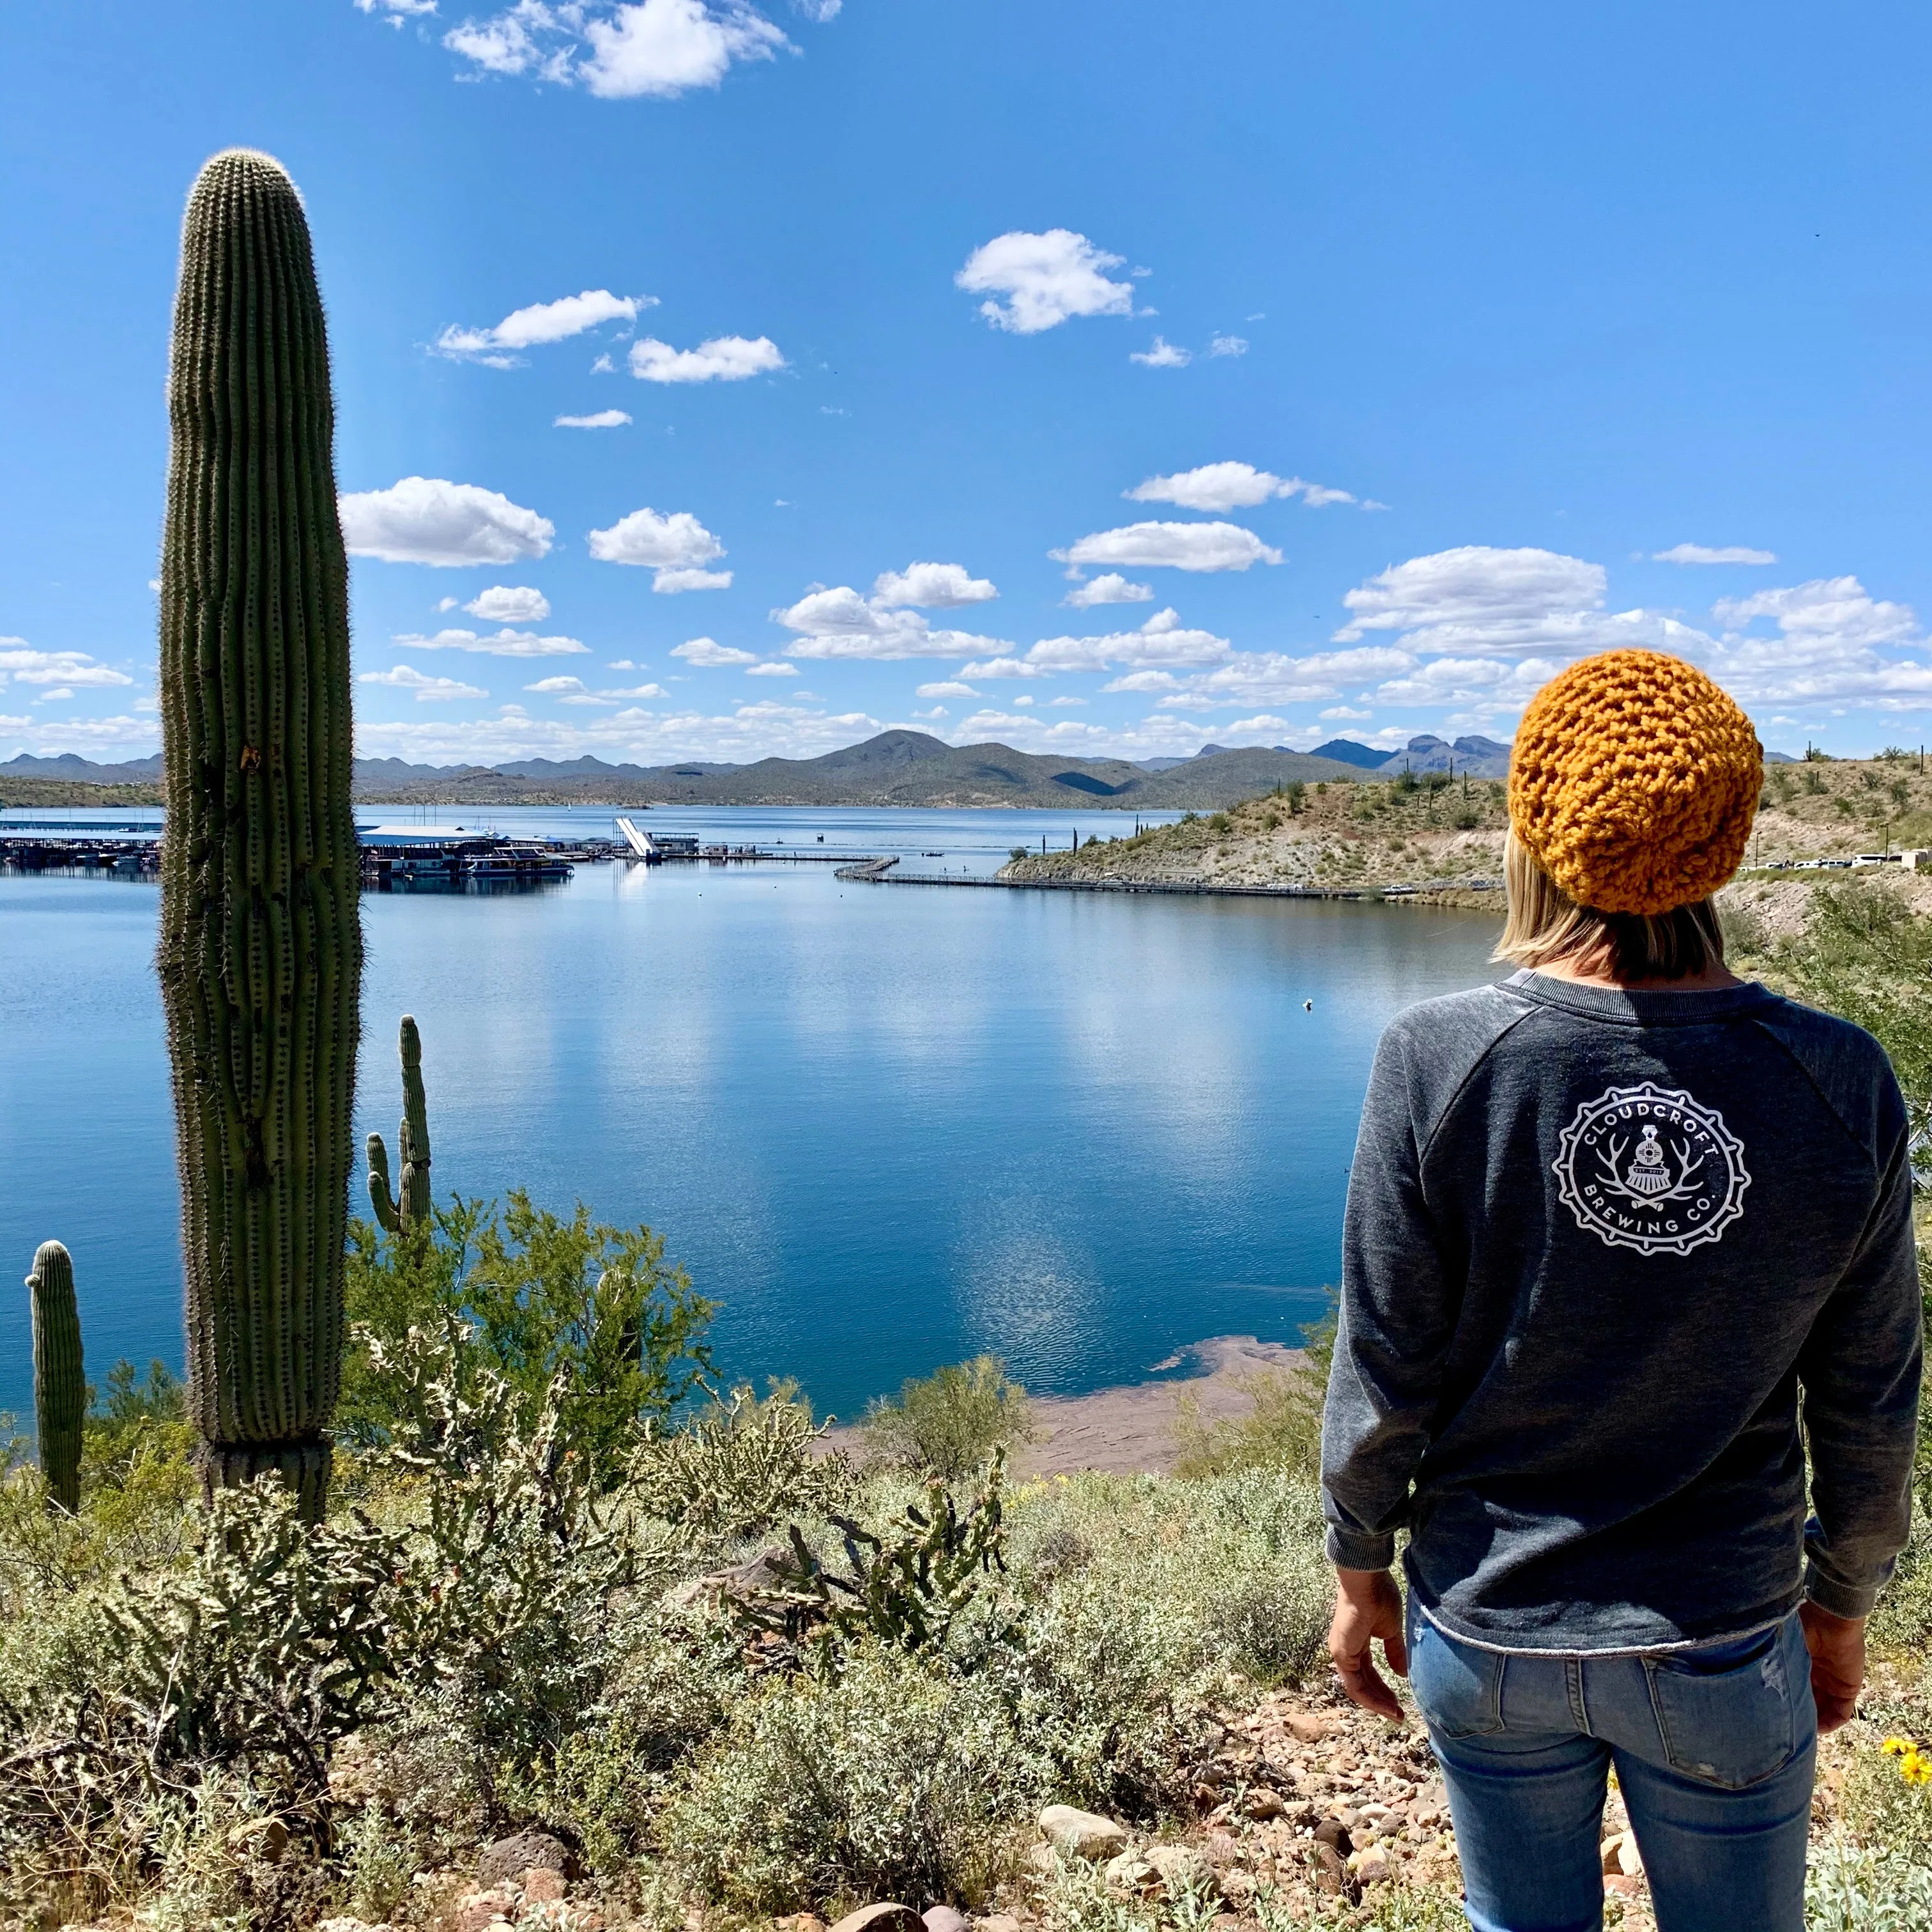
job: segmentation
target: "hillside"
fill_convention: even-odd
[[[1238,806],[1130,837],[1012,862],[1002,875],[1015,879],[1062,878],[1239,884],[1294,884],[1344,888],[1499,879],[1507,820],[1502,780],[1448,777],[1438,768],[1415,778],[1325,782],[1252,796]],[[1920,772],[1915,757],[1769,764],[1748,863],[1755,868],[1932,844],[1932,776]]]
[[[770,758],[744,766],[696,761],[656,767],[607,764],[590,756],[566,762],[536,759],[508,762],[499,767],[416,766],[398,759],[356,760],[354,788],[358,801],[401,804],[602,805],[638,807],[656,803],[947,807],[1085,806],[1148,810],[1217,808],[1276,784],[1354,776],[1348,766],[1334,760],[1262,748],[1217,750],[1157,772],[1123,760],[1090,760],[1023,753],[997,742],[956,748],[925,734],[898,729],[811,760]],[[70,754],[56,758],[18,758],[0,766],[0,783],[57,779],[98,785],[158,782],[158,758],[126,765],[96,765]]]

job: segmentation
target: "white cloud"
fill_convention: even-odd
[[[549,520],[480,486],[413,476],[402,478],[387,490],[345,494],[338,501],[345,544],[350,554],[373,556],[386,561],[452,567],[541,558],[550,551],[555,526]]]
[[[590,555],[596,560],[656,569],[661,574],[653,588],[721,587],[664,580],[680,578],[689,572],[705,577],[702,567],[726,554],[723,545],[688,511],[661,514],[646,506],[626,515],[608,530],[592,530],[586,541]]]
[[[75,694],[70,688],[63,687],[41,692],[32,701],[38,705],[71,700]]]
[[[1145,351],[1130,352],[1129,359],[1134,363],[1151,368],[1185,368],[1193,360],[1191,351],[1168,342],[1157,332],[1150,348]]]
[[[1653,554],[1652,560],[1673,562],[1682,565],[1723,565],[1770,566],[1778,561],[1774,552],[1742,546],[1714,548],[1690,543],[1682,543]]]
[[[543,679],[525,686],[523,688],[526,692],[556,695],[573,693],[586,693],[588,688],[581,679],[574,676],[559,675]]]
[[[1601,566],[1541,549],[1466,546],[1411,560],[1385,570],[1342,598],[1351,620],[1334,634],[1337,641],[1354,641],[1370,631],[1400,631],[1409,650],[1510,652],[1541,648],[1576,652],[1651,640],[1640,610],[1608,618],[1601,614],[1607,578]]]
[[[945,718],[950,715],[947,708],[943,705],[935,705],[928,710],[922,712],[915,711],[911,714],[914,718],[923,722],[932,722]]]
[[[1828,580],[1814,580],[1792,587],[1766,590],[1742,598],[1720,600],[1713,608],[1714,615],[1728,628],[1742,628],[1758,616],[1772,618],[1787,640],[1808,652],[1900,643],[1912,638],[1917,629],[1916,614],[1907,604],[1873,600],[1856,577],[1850,575]]]
[[[1048,700],[1049,706],[1052,707],[1084,706],[1090,702],[1087,698],[1062,694]]]
[[[437,0],[353,0],[358,10],[382,18],[393,27],[400,28],[405,19],[433,14],[436,11]]]
[[[1138,630],[1093,638],[1060,637],[1036,642],[1026,656],[1028,664],[1050,671],[1099,671],[1117,664],[1130,667],[1205,665],[1219,662],[1231,655],[1229,640],[1203,629],[1184,628],[1172,608],[1154,614]]]
[[[528,586],[494,586],[482,591],[476,598],[462,607],[471,615],[484,621],[505,624],[541,622],[550,614],[550,606],[546,597],[538,590]],[[448,600],[443,608],[454,601]]]
[[[759,677],[794,677],[800,674],[795,665],[782,661],[773,660],[751,664],[746,670],[746,676]]]
[[[976,678],[988,680],[1043,678],[1052,674],[1044,665],[1032,664],[1012,656],[1001,656],[987,660],[968,662],[961,668],[961,678]],[[922,686],[919,694],[926,694]]]
[[[515,4],[482,20],[467,20],[444,37],[443,44],[482,73],[530,77],[561,86],[584,85],[592,94],[606,98],[672,98],[694,87],[716,87],[735,62],[770,58],[792,45],[781,30],[743,0],[722,0],[715,7],[700,0],[517,0]],[[818,0],[814,18],[829,19],[825,0]]]
[[[0,688],[10,682],[45,687],[97,688],[131,686],[135,681],[132,677],[100,662],[89,654],[71,650],[44,651],[30,647],[22,638],[0,635]]]
[[[788,367],[776,344],[767,337],[750,339],[734,335],[712,338],[701,343],[697,349],[680,351],[657,338],[646,338],[632,344],[628,353],[629,370],[636,378],[661,384],[695,383],[714,380],[737,381]]]
[[[1000,640],[951,630],[934,630],[922,614],[868,599],[849,586],[814,589],[792,606],[772,611],[772,619],[802,635],[786,649],[788,656],[810,658],[891,661],[922,656],[966,656],[976,651],[1010,650]]]
[[[453,325],[443,328],[433,346],[437,353],[456,359],[475,360],[496,368],[512,368],[520,360],[514,351],[563,340],[614,320],[634,321],[640,308],[655,305],[656,298],[619,296],[606,290],[586,290],[578,295],[515,310],[493,328],[475,328]]]
[[[1282,705],[1338,698],[1343,686],[1396,676],[1413,667],[1417,660],[1406,650],[1378,645],[1298,656],[1275,652],[1231,653],[1215,668],[1172,683],[1172,695],[1162,701],[1172,706],[1181,702],[1264,705]],[[1150,683],[1127,687],[1144,691],[1155,688]]]
[[[506,628],[486,637],[466,629],[445,629],[431,635],[401,633],[392,640],[400,647],[424,650],[452,650],[475,654],[512,658],[531,658],[576,654],[588,652],[589,646],[580,640],[564,635],[544,636]]]
[[[109,748],[136,756],[151,752],[159,748],[154,719],[122,715],[103,718],[58,718],[9,715],[0,717],[0,730],[28,734],[5,745],[6,752],[25,751],[36,755],[55,755],[63,751],[96,751]]]
[[[1129,501],[1172,502],[1184,508],[1208,512],[1222,512],[1254,506],[1270,499],[1300,496],[1311,507],[1356,501],[1351,492],[1310,482],[1298,477],[1284,478],[1244,462],[1228,461],[1206,465],[1174,475],[1151,476],[1124,494]]]
[[[1339,705],[1322,710],[1318,715],[1323,720],[1337,721],[1360,721],[1367,719],[1373,715],[1372,711],[1354,709],[1346,705]]]
[[[1520,708],[1562,666],[1556,662],[1532,656],[1513,663],[1492,657],[1462,658],[1444,656],[1430,659],[1405,674],[1379,685],[1375,694],[1384,703],[1406,704],[1476,704],[1490,710]]]
[[[1168,670],[1148,670],[1127,674],[1113,680],[1101,688],[1104,694],[1128,693],[1148,694],[1180,690],[1183,682]]]
[[[956,608],[996,598],[999,592],[991,580],[972,578],[964,566],[957,563],[914,562],[903,572],[885,572],[874,580],[873,603],[881,607],[920,606],[938,608]]]
[[[709,637],[700,637],[674,647],[670,654],[697,668],[708,668],[752,665],[758,662],[755,653],[740,649],[723,646]]]
[[[554,426],[584,430],[597,430],[628,425],[634,421],[629,414],[619,409],[613,408],[586,415],[561,415],[554,418]]]
[[[1211,337],[1208,352],[1210,357],[1239,357],[1248,352],[1250,344],[1246,339],[1234,334],[1216,333]]]
[[[1217,728],[1217,735],[1222,734],[1237,739],[1258,734],[1276,734],[1289,728],[1286,720],[1271,714],[1263,713],[1252,717],[1237,720]]]
[[[359,674],[358,682],[388,686],[412,692],[417,702],[440,702],[488,696],[487,691],[448,677],[428,676],[408,664],[401,664],[386,671],[372,671]]]
[[[652,592],[661,594],[677,594],[681,592],[729,589],[733,583],[733,572],[713,572],[694,567],[658,569],[652,584]]]
[[[1075,317],[1132,313],[1133,293],[1130,284],[1107,280],[1106,272],[1121,266],[1124,258],[1099,250],[1084,236],[1062,228],[1039,233],[1010,230],[977,248],[955,276],[955,285],[964,290],[994,296],[980,304],[980,312],[993,327],[1022,335],[1040,332]]]
[[[1845,575],[1718,602],[1713,613],[1726,631],[1708,662],[1708,668],[1742,703],[1805,704],[1840,700],[1886,711],[1925,710],[1932,702],[1932,670],[1915,613],[1909,605],[1871,598],[1857,578]],[[1747,627],[1762,618],[1774,622],[1777,636],[1751,635]]]
[[[1190,524],[1148,521],[1087,536],[1066,549],[1049,552],[1050,556],[1075,568],[1088,566],[1124,566],[1130,568],[1171,567],[1192,572],[1245,571],[1257,561],[1280,565],[1282,555],[1244,527],[1220,521]]]
[[[1109,572],[1077,586],[1061,600],[1064,605],[1080,610],[1109,604],[1152,601],[1154,594],[1150,586],[1130,581],[1118,572]]]
[[[915,696],[930,699],[944,698],[975,698],[980,694],[970,686],[958,680],[946,680],[921,684],[916,688]]]

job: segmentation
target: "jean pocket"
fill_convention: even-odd
[[[1683,1776],[1722,1788],[1739,1789],[1757,1784],[1786,1765],[1801,1744],[1796,1694],[1808,1694],[1808,1674],[1793,1687],[1792,1647],[1803,1657],[1802,1636],[1794,1619],[1747,1639],[1646,1657],[1643,1662],[1666,1762]]]
[[[1502,1696],[1506,1658],[1501,1653],[1464,1643],[1446,1635],[1424,1616],[1416,1616],[1410,1640],[1410,1682],[1420,1710],[1430,1728],[1450,1739],[1495,1734],[1502,1730]]]

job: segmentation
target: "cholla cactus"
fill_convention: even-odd
[[[86,1400],[82,1346],[70,1257],[62,1244],[51,1240],[39,1246],[26,1284],[32,1294],[32,1331],[36,1419],[40,1458],[49,1506],[77,1514],[82,1425]]]
[[[160,693],[167,799],[158,962],[172,1069],[183,1205],[190,1412],[202,1436],[203,1479],[212,1490],[275,1471],[295,1488],[309,1517],[324,1510],[343,1346],[344,1255],[360,979],[359,864],[350,793],[352,728],[347,574],[332,466],[333,414],[323,316],[302,200],[285,171],[267,155],[234,149],[211,159],[194,186],[184,225],[168,392],[172,444],[160,578]]]
[[[400,1197],[392,1197],[388,1154],[380,1133],[368,1136],[368,1187],[374,1210],[382,1228],[393,1234],[404,1228],[427,1227],[431,1218],[430,1149],[427,1124],[426,1099],[421,1070],[422,1050],[418,1030],[414,1017],[405,1014],[400,1022],[398,1045],[403,1074],[404,1109],[399,1130],[401,1169]]]

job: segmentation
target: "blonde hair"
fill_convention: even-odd
[[[1605,913],[1576,904],[1536,862],[1512,829],[1506,837],[1504,856],[1508,910],[1505,927],[1492,958],[1532,970],[1558,964],[1606,970],[1622,981],[1670,980],[1696,976],[1724,961],[1724,940],[1713,900],[1708,898],[1658,914]]]

